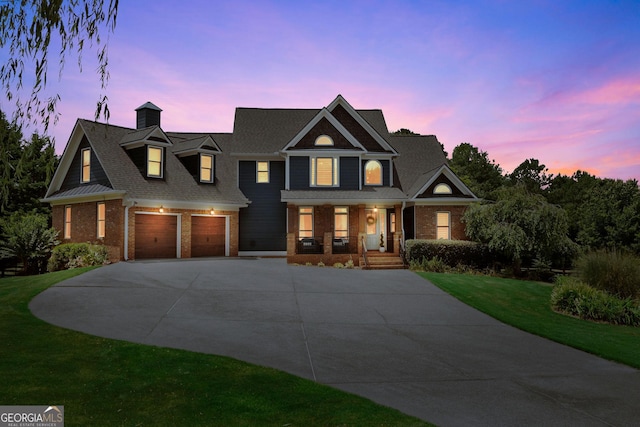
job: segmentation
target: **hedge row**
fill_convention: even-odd
[[[50,272],[67,269],[88,266],[97,266],[105,264],[108,260],[108,250],[105,246],[101,245],[86,243],[66,243],[58,246],[53,249],[52,254],[47,265],[47,270]]]
[[[493,261],[488,249],[486,245],[477,242],[457,240],[420,240],[414,239],[406,241],[405,259],[408,264],[415,263],[419,263],[436,258],[445,264],[450,267],[456,267],[462,265],[480,269],[484,269],[492,265]]]

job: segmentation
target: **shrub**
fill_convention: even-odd
[[[15,258],[23,263],[24,272],[31,273],[39,273],[44,271],[44,266],[52,248],[60,242],[57,240],[58,232],[53,228],[48,227],[48,220],[46,215],[34,213],[26,214],[15,213],[3,222],[3,233],[0,243],[0,258]]]
[[[439,257],[435,257],[430,259],[423,258],[419,261],[413,260],[410,263],[410,268],[415,271],[422,271],[431,272],[442,273],[446,272],[449,268]]]
[[[600,251],[585,254],[580,257],[577,262],[577,267],[581,280],[593,287],[623,298],[640,298],[640,258],[632,255],[619,252],[608,252]]]
[[[621,325],[640,326],[640,306],[630,298],[622,299],[601,290],[596,289],[575,278],[561,276],[556,279],[556,284],[551,294],[551,303],[553,310],[587,320],[598,321]]]
[[[52,255],[49,260],[47,268],[49,272],[86,266],[97,266],[102,265],[108,261],[108,251],[106,247],[101,245],[86,243],[66,243],[58,246],[52,251]]]
[[[405,257],[407,263],[421,263],[423,259],[430,260],[437,257],[446,265],[450,267],[455,267],[459,265],[464,265],[482,269],[485,268],[491,264],[491,259],[486,245],[471,241],[453,240],[407,240]]]
[[[346,262],[345,267],[347,269],[353,269],[354,267],[354,263],[352,259],[350,259]]]
[[[333,267],[336,268],[341,269],[345,268],[344,264],[343,264],[339,262],[335,262],[337,263],[334,263]]]

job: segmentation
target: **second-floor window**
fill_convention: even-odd
[[[377,160],[368,160],[365,165],[365,185],[383,185],[383,169],[381,163]]]
[[[311,159],[311,186],[338,186],[338,174],[339,170],[338,165],[338,158],[326,157],[317,157]]]
[[[211,183],[214,181],[213,160],[213,156],[208,154],[200,154],[200,182],[207,183]]]
[[[91,176],[91,170],[90,172],[91,164],[91,148],[86,148],[81,151],[81,159],[82,163],[81,172],[81,182],[86,183],[90,182]]]
[[[159,178],[163,178],[163,148],[159,147],[155,147],[149,146],[148,149],[147,174],[148,177]]]
[[[258,161],[256,167],[257,168],[256,173],[256,182],[259,183],[269,183],[269,162],[267,161]]]

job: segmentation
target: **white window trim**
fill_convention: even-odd
[[[256,183],[261,184],[266,184],[270,183],[270,162],[268,161],[256,161]],[[267,177],[266,181],[260,181],[259,177],[261,172],[263,173],[266,172],[267,176]],[[260,164],[262,163],[267,165],[266,170],[261,170],[260,168]]]
[[[89,148],[83,148],[81,151],[81,161],[80,182],[83,183],[89,183],[91,180],[91,149]],[[85,164],[84,162],[85,152],[89,152],[89,161],[87,165],[88,169],[88,178],[86,181],[84,178],[84,172]]]
[[[342,238],[346,240],[350,239],[349,238],[349,207],[347,206],[335,206],[334,209],[334,238]],[[346,237],[338,237],[336,236],[336,232],[338,231],[336,227],[336,217],[339,215],[344,215],[346,218],[346,230],[338,230],[341,231],[346,231]],[[338,213],[336,209],[346,209],[346,212],[342,212]]]
[[[213,183],[215,179],[215,163],[214,156],[211,154],[200,153],[199,160],[199,181],[202,183]],[[210,167],[211,174],[211,178],[208,180],[203,180],[202,177],[202,173],[203,169],[202,162],[203,157],[207,157],[211,159],[211,169]]]
[[[439,195],[448,194],[453,194],[451,186],[445,183],[439,183],[434,187],[433,194]]]
[[[370,159],[365,162],[364,169],[364,181],[366,186],[383,186],[384,182],[384,169],[383,165],[381,161],[376,159]],[[367,165],[372,162],[377,162],[380,167],[380,183],[367,183]]]
[[[164,147],[161,147],[149,145],[147,147],[147,157],[146,161],[147,161],[146,167],[147,171],[147,177],[154,178],[163,178],[164,176]],[[160,150],[160,175],[156,175],[150,174],[149,169],[150,160],[149,157],[149,153],[151,149],[156,149]]]
[[[334,188],[340,186],[339,178],[340,172],[340,165],[339,156],[332,156],[319,155],[315,156],[310,156],[310,182],[310,187],[329,188]],[[317,159],[332,159],[332,185],[325,185],[317,184]]]
[[[299,239],[306,238],[313,238],[314,234],[314,214],[315,214],[313,206],[299,206],[298,211],[298,235]],[[310,237],[306,236],[301,236],[301,223],[300,218],[303,214],[301,209],[311,209],[311,213],[304,213],[304,215],[310,215],[311,217],[311,235]],[[308,231],[310,230],[306,230],[304,231]]]
[[[314,146],[333,146],[335,145],[334,140],[329,136],[324,134],[317,137],[314,142]],[[321,143],[318,141],[329,141],[326,143]]]
[[[98,202],[96,207],[97,219],[97,234],[96,234],[98,239],[104,239],[106,235],[106,204],[103,202]],[[100,215],[100,206],[104,206],[104,216],[101,220]],[[101,236],[100,229],[100,223],[103,222],[104,232]]]
[[[64,207],[63,224],[63,238],[66,239],[71,239],[72,213],[72,209],[71,205],[67,205]]]
[[[438,222],[438,218],[439,214],[447,214],[447,216],[448,222],[446,227],[447,229],[447,238],[441,240],[451,240],[451,212],[449,211],[437,211],[436,214],[436,239],[440,240],[438,237],[439,232],[438,234],[440,228],[444,228],[444,226],[440,226]]]

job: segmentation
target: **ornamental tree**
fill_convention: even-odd
[[[497,198],[496,202],[485,202],[471,205],[464,214],[463,219],[466,224],[466,234],[473,240],[486,244],[491,251],[503,259],[511,260],[517,273],[523,260],[531,261],[535,259],[549,261],[558,261],[574,255],[578,246],[568,238],[568,224],[566,212],[562,208],[549,204],[542,195],[529,193],[524,186],[519,186],[502,188],[496,192]]]

